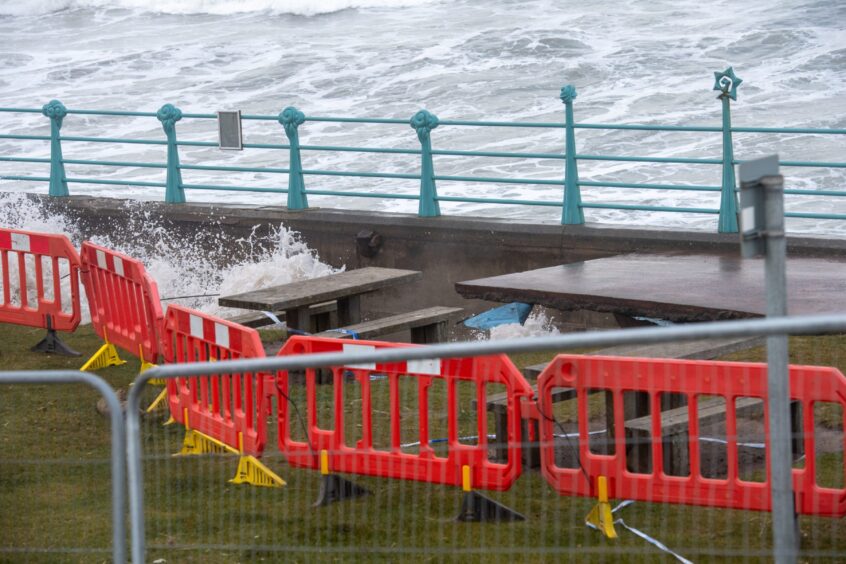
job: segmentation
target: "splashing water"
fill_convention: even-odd
[[[523,325],[516,323],[506,324],[495,327],[490,330],[490,340],[498,340],[541,336],[558,335],[559,331],[552,321],[543,311],[531,313]]]
[[[202,229],[187,235],[170,228],[138,202],[128,202],[129,221],[113,227],[109,235],[91,236],[91,242],[116,250],[141,261],[157,284],[164,308],[169,303],[177,303],[217,315],[230,316],[238,311],[217,306],[217,295],[233,294],[326,275],[337,270],[320,261],[318,255],[303,242],[296,233],[281,225],[271,228],[267,234],[259,235],[257,225],[248,238],[235,238],[220,229],[220,219],[211,217]],[[0,192],[0,226],[31,231],[66,234],[76,248],[82,244],[83,234],[79,226],[67,216],[49,211],[26,195]],[[83,323],[88,321],[87,303],[82,303]],[[221,257],[243,257],[228,263],[221,264]]]

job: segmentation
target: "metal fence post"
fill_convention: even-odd
[[[170,104],[165,104],[157,111],[157,118],[161,123],[167,138],[167,169],[165,201],[168,203],[185,203],[185,198],[181,175],[176,137],[175,124],[182,119],[182,113],[180,109]]]
[[[52,371],[16,371],[0,372],[0,384],[40,384],[83,383],[97,390],[107,403],[111,427],[111,464],[112,482],[111,486],[112,504],[112,555],[114,564],[122,564],[126,562],[126,468],[124,456],[126,445],[126,439],[124,417],[120,402],[109,384],[97,376],[84,372],[64,370]]]
[[[289,141],[290,151],[289,177],[287,207],[293,210],[299,210],[309,208],[305,191],[302,171],[300,147],[298,133],[298,128],[305,120],[304,113],[289,105],[278,115],[278,121],[283,127]]]
[[[58,197],[69,196],[69,192],[65,175],[63,157],[59,135],[63,120],[67,113],[66,107],[59,101],[54,99],[42,107],[42,114],[51,120],[51,150],[50,173],[49,190],[48,195],[52,197]]]
[[[576,88],[572,85],[567,85],[561,89],[560,98],[565,105],[565,123],[566,127],[565,142],[565,181],[561,224],[584,224],[584,217],[581,199],[577,165],[573,105],[573,101],[577,95]]]
[[[744,259],[764,255],[767,318],[785,318],[787,314],[786,243],[784,228],[783,177],[779,174],[778,155],[747,161],[739,166],[741,186],[741,249]],[[768,459],[773,520],[772,526],[774,561],[780,564],[796,562],[798,547],[792,473],[792,433],[790,383],[788,360],[788,339],[786,333],[767,336],[767,415],[770,437],[770,451]]]
[[[768,388],[768,415],[771,437],[771,450],[770,465],[773,520],[774,556],[777,563],[796,563],[798,547],[794,518],[794,498],[792,476],[791,414],[788,368],[788,335],[772,335],[767,337]],[[786,241],[784,233],[783,176],[769,176],[759,179],[766,193],[765,212],[767,229],[765,267],[767,308],[767,317],[787,317],[786,256]]]
[[[439,125],[439,119],[433,114],[424,109],[416,113],[410,120],[410,125],[417,133],[422,148],[421,161],[421,181],[418,216],[423,217],[441,216],[437,194],[431,148],[430,132]]]
[[[730,100],[736,100],[736,89],[743,81],[734,74],[733,68],[729,67],[724,72],[715,72],[715,81],[714,90],[722,92],[718,97],[722,102],[722,167],[721,198],[718,231],[722,233],[734,233],[738,232],[737,215],[736,181],[735,179],[733,147],[731,129]]]

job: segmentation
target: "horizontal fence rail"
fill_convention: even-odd
[[[846,314],[823,315],[707,323],[685,326],[633,329],[587,334],[573,334],[525,339],[436,345],[424,347],[406,347],[364,350],[360,352],[339,352],[162,366],[151,369],[141,374],[130,389],[127,405],[127,440],[132,549],[132,561],[145,561],[144,481],[142,473],[142,447],[140,403],[145,386],[153,378],[167,379],[218,375],[230,373],[271,373],[277,371],[299,371],[332,366],[362,367],[369,364],[408,361],[430,361],[434,359],[452,359],[504,353],[530,352],[606,346],[677,342],[711,338],[745,337],[759,335],[786,335],[818,334],[846,330]]]
[[[168,103],[156,112],[69,109],[55,99],[41,109],[0,107],[0,114],[41,114],[49,119],[50,136],[0,132],[0,139],[19,143],[50,142],[50,157],[0,155],[0,161],[27,169],[0,174],[0,180],[48,184],[50,196],[69,196],[68,185],[77,184],[122,187],[163,188],[166,203],[186,202],[185,190],[228,191],[287,195],[288,209],[308,209],[308,196],[418,201],[418,214],[424,217],[441,216],[441,203],[458,203],[561,208],[561,224],[583,224],[585,210],[608,210],[683,213],[717,216],[719,232],[737,232],[737,204],[734,166],[744,161],[734,157],[734,134],[776,136],[820,136],[842,143],[846,129],[755,127],[732,127],[730,102],[736,100],[736,90],[742,81],[731,68],[716,74],[716,86],[722,106],[722,126],[577,123],[574,117],[575,87],[567,85],[559,96],[565,107],[563,122],[526,122],[443,120],[423,109],[409,119],[332,117],[309,116],[294,107],[286,107],[278,116],[245,114],[240,118],[247,123],[276,122],[283,127],[287,143],[242,143],[249,152],[264,150],[287,152],[287,163],[276,165],[181,164],[179,155],[189,149],[217,148],[218,142],[177,139],[177,124],[217,121],[217,113],[185,113]],[[691,135],[690,140],[698,140],[704,135],[721,135],[721,155],[681,156],[579,153],[575,132],[632,132]],[[462,150],[435,147],[435,139],[445,128],[496,128],[564,131],[564,151]],[[819,169],[818,175],[811,178],[812,188],[785,189],[787,196],[812,196],[823,201],[800,205],[786,213],[789,218],[845,220],[836,201],[846,196],[846,187],[817,186],[817,180],[845,168],[846,161],[782,160],[781,166]],[[397,129],[395,135],[410,139],[409,124],[417,136],[420,148],[378,147],[372,142],[360,146],[300,144],[300,133],[308,133],[309,124],[326,124],[338,127],[385,126]],[[596,175],[580,177],[580,166],[590,162],[620,165],[652,165],[720,168],[720,181],[701,183],[702,173],[684,179],[684,174],[672,175],[673,182],[605,180]],[[467,174],[437,174],[435,160],[480,158],[526,162],[563,163],[563,175],[553,178]],[[60,132],[65,122],[76,128],[80,118],[157,119],[165,138],[128,138],[64,135]],[[165,147],[165,161],[63,158],[62,147],[83,143],[90,147],[124,145],[154,148]],[[347,153],[406,158],[401,165],[406,171],[324,169],[308,165],[324,155]],[[391,186],[386,190],[349,190],[306,187],[319,179],[332,177],[382,180],[418,183],[417,193]],[[616,200],[605,190],[638,190],[656,193],[714,194],[716,206],[703,206],[701,198],[688,205],[676,201],[664,203],[648,195],[639,204]],[[182,176],[202,172],[253,175],[251,182],[189,181]],[[503,185],[550,187],[541,199],[502,197]],[[438,195],[438,183],[451,186],[490,185],[482,195],[460,194]],[[287,176],[287,184],[255,185],[255,174],[270,182],[278,175]],[[139,172],[154,169],[165,171],[160,181]],[[117,176],[126,169],[133,171],[131,176]],[[37,173],[49,164],[49,174]],[[583,202],[582,192],[591,197]]]

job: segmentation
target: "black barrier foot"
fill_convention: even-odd
[[[522,521],[526,520],[525,516],[475,491],[464,492],[460,513],[456,518],[457,521],[468,522],[509,521]]]
[[[327,474],[322,476],[319,494],[317,501],[312,506],[317,507],[326,505],[347,499],[371,495],[370,491],[336,474]]]
[[[47,315],[47,334],[44,338],[31,348],[31,351],[36,352],[53,353],[68,356],[80,356],[80,353],[68,347],[65,343],[60,340],[52,326],[52,318]]]

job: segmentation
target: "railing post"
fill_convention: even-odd
[[[571,84],[561,88],[560,98],[565,105],[565,173],[562,217],[561,224],[584,224],[584,216],[582,207],[578,174],[576,154],[575,133],[573,107],[573,101],[577,95],[575,87]]]
[[[298,133],[298,128],[305,120],[304,113],[289,105],[278,115],[278,121],[283,127],[289,141],[290,153],[289,176],[287,206],[288,210],[300,210],[309,208],[305,191],[302,171],[300,147]]]
[[[421,181],[418,216],[423,217],[435,217],[441,215],[437,195],[432,156],[430,134],[439,124],[438,117],[425,110],[420,110],[410,119],[410,125],[416,132],[421,144]]]
[[[734,165],[733,145],[731,131],[730,100],[736,100],[736,89],[743,81],[734,74],[733,67],[729,68],[722,72],[715,72],[715,83],[714,90],[722,92],[718,97],[722,103],[722,174],[720,211],[718,229],[719,233],[738,233],[736,183]]]
[[[66,180],[61,145],[59,136],[62,125],[63,119],[67,114],[67,108],[59,101],[54,99],[42,107],[42,114],[51,120],[51,154],[50,169],[49,196],[54,197],[60,197],[69,196],[69,192]]]
[[[182,186],[182,181],[176,137],[175,124],[182,119],[182,113],[180,109],[170,104],[165,104],[157,111],[157,118],[162,124],[165,133],[167,137],[167,169],[165,201],[168,203],[185,203],[185,199],[184,190]]]

